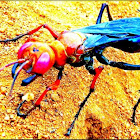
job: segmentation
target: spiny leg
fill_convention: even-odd
[[[107,10],[107,12],[109,21],[112,21],[113,20],[110,13],[109,8],[109,6],[105,3],[103,3],[101,8],[100,11],[100,12],[97,19],[96,24],[102,23],[101,22],[102,17],[105,7]]]
[[[16,37],[12,39],[0,40],[0,42],[6,43],[12,41],[14,42],[26,35],[29,35],[26,33],[24,34],[20,34],[22,35],[16,36]]]
[[[41,75],[36,74],[33,74],[33,75],[23,80],[22,81],[21,87],[22,86],[26,86],[36,79],[36,78]]]
[[[140,98],[139,98],[133,109],[133,113],[131,119],[132,117],[132,121],[136,126],[135,118],[136,110],[140,102]]]
[[[17,109],[17,115],[21,117],[26,118],[26,117],[31,111],[37,107],[40,107],[40,103],[45,95],[46,95],[47,92],[51,90],[56,90],[58,87],[60,83],[60,81],[62,78],[62,74],[63,68],[59,70],[58,76],[56,81],[54,82],[56,83],[54,83],[46,88],[46,89],[37,100],[34,105],[31,109],[28,109],[30,110],[25,113],[27,114],[24,114],[20,113],[20,109],[23,104],[23,102],[24,104],[26,100],[22,101],[19,105]]]
[[[80,107],[75,116],[74,115],[74,119],[67,131],[67,134],[66,132],[65,136],[69,136],[70,135],[73,128],[76,120],[77,120],[81,110],[84,106],[87,100],[90,96],[91,94],[94,90],[95,83],[101,72],[102,72],[103,68],[102,66],[97,67],[99,68],[94,69],[95,73],[95,74],[94,78],[90,87],[90,90],[88,94],[80,105]]]
[[[123,62],[118,62],[110,61],[110,64],[109,65],[113,67],[117,67],[121,69],[128,70],[140,70],[140,65],[136,65],[130,64]]]
[[[59,35],[58,33],[46,24],[42,24],[44,25],[41,25],[34,29],[30,31],[28,31],[28,32],[15,37],[15,38],[12,39],[0,40],[0,42],[6,43],[11,41],[15,41],[14,42],[23,37],[23,36],[30,35],[31,35],[39,30],[43,27],[49,30],[49,31],[54,38],[57,39]]]
[[[117,67],[121,69],[128,70],[140,70],[140,65],[136,65],[130,64],[124,62],[120,62],[110,61],[102,54],[104,49],[105,48],[101,49],[95,50],[95,55],[98,61],[106,65],[109,65],[113,67]]]
[[[94,74],[95,75],[96,74],[95,70],[93,66],[93,61],[94,61],[92,57],[88,56],[90,57],[87,57],[83,58],[87,60],[85,60],[86,62],[85,66],[87,70],[88,70],[90,74]]]
[[[100,62],[106,65],[109,65],[113,67],[117,67],[121,69],[128,70],[140,70],[140,65],[135,65],[122,62],[118,62],[110,61],[104,56],[102,55],[103,49],[96,51],[96,57],[98,60]],[[140,103],[140,98],[136,104],[133,109],[132,121],[135,125],[136,124],[135,121],[135,117],[136,109],[139,103]]]

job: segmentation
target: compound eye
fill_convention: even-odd
[[[41,54],[41,55],[35,64],[34,64],[32,72],[40,74],[44,74],[49,68],[50,70],[50,57],[48,53],[46,52],[44,53]]]

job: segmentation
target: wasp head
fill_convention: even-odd
[[[9,64],[0,69],[1,72],[5,67],[11,66],[10,65],[14,64],[13,68],[12,69],[12,73],[13,81],[10,92],[10,97],[16,79],[21,70],[23,69],[28,73],[40,75],[42,75],[46,72],[54,65],[55,61],[55,55],[53,51],[47,44],[36,42],[27,42],[22,46],[21,46],[18,52],[18,60]],[[31,81],[33,79],[29,78],[27,78]]]
[[[18,59],[25,59],[25,61],[29,60],[29,63],[24,66],[23,69],[24,69],[29,73],[33,73],[42,74],[42,75],[50,69],[54,64],[55,60],[55,56],[53,51],[47,44],[36,42],[29,42],[25,43],[19,50],[18,53]]]

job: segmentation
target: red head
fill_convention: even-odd
[[[15,62],[11,62],[13,63],[8,64],[2,68],[0,70],[1,71],[6,67],[11,66],[9,65],[15,64],[12,70],[13,82],[11,87],[10,96],[16,79],[19,73],[23,68],[24,70],[25,68],[26,72],[39,75],[43,75],[45,73],[54,65],[55,61],[55,56],[54,52],[47,44],[36,42],[27,42],[19,49],[18,54],[18,60]],[[18,70],[16,72],[16,68],[19,66],[20,66]]]
[[[53,51],[48,45],[44,43],[34,42],[28,42],[26,43],[19,49],[18,54],[18,59],[23,59],[31,61],[26,65],[25,64],[24,69],[31,73],[44,74],[46,72],[54,65],[55,61],[55,55]]]

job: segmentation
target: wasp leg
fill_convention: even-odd
[[[45,24],[44,25],[40,25],[40,26],[28,32],[27,31],[27,35],[31,35],[36,32],[41,28],[43,27],[49,30],[49,31],[54,38],[57,39],[59,35],[59,33],[58,33],[49,26],[50,25]]]
[[[19,104],[19,105],[17,109],[17,116],[19,116],[23,118],[26,118],[27,116],[27,114],[28,114],[38,106],[34,106],[27,112],[26,113],[26,114],[24,114],[20,113],[20,109],[22,105],[27,101],[25,100],[23,101]],[[39,105],[38,107],[40,107]]]
[[[16,37],[12,39],[0,40],[0,42],[6,43],[12,41],[14,42],[26,35],[28,34],[26,33],[24,34],[20,34],[22,35],[16,36]]]
[[[49,31],[54,38],[57,39],[59,35],[58,33],[46,24],[42,24],[44,25],[41,25],[34,29],[30,31],[28,31],[28,32],[15,37],[15,38],[12,39],[0,40],[0,42],[6,43],[11,41],[15,41],[14,42],[23,37],[23,36],[30,35],[31,35],[36,32],[41,28],[43,27],[49,30]]]
[[[110,61],[110,64],[109,65],[113,67],[117,67],[121,69],[128,70],[140,70],[140,65],[135,65],[122,62],[118,62]]]
[[[46,88],[46,89],[41,95],[35,103],[31,109],[28,109],[30,110],[25,113],[27,114],[24,114],[20,113],[20,109],[22,106],[22,104],[26,101],[21,102],[18,107],[17,110],[17,115],[22,117],[26,118],[27,115],[33,110],[37,107],[40,107],[40,103],[45,95],[46,95],[47,92],[51,90],[56,90],[58,87],[60,83],[61,77],[62,79],[62,75],[63,67],[60,71],[59,69],[58,77],[56,81],[54,82],[56,83],[54,83]]]
[[[49,26],[46,24],[44,24],[43,27],[49,30],[49,31],[54,38],[57,39],[59,35],[59,33],[58,33]]]
[[[95,75],[96,74],[95,70],[93,66],[93,58],[89,57],[87,57],[83,58],[87,60],[85,60],[86,62],[85,66],[87,70],[88,70],[90,74],[94,74]]]
[[[110,61],[104,56],[102,54],[103,50],[100,50],[99,52],[95,54],[98,61],[106,65],[109,65],[113,67],[117,67],[121,69],[128,70],[140,70],[140,65],[136,65],[130,64],[124,62],[120,62]]]
[[[70,135],[73,128],[76,120],[77,120],[81,110],[84,106],[87,100],[90,96],[91,94],[94,90],[95,83],[97,79],[101,72],[102,72],[103,68],[104,67],[100,66],[99,67],[95,69],[96,74],[95,75],[91,84],[89,93],[88,94],[79,106],[80,107],[75,116],[74,115],[74,119],[67,131],[67,134],[66,132],[65,136],[69,136]]]
[[[74,63],[70,64],[71,66],[78,67],[85,65],[86,69],[88,70],[90,74],[94,74],[95,76],[95,71],[93,65],[93,59],[94,58],[90,57],[90,55],[86,54],[88,55],[84,55],[81,59],[83,60],[78,63]]]
[[[20,111],[19,111],[21,107],[26,100],[22,101],[19,105],[17,109],[17,116],[19,116],[25,118],[26,118],[26,115],[20,113]]]
[[[35,74],[23,80],[22,81],[21,87],[22,86],[26,86],[36,79],[39,75]]]
[[[12,39],[0,40],[0,42],[2,42],[6,43],[12,41],[16,41],[24,36],[29,35],[31,35],[39,30],[43,25],[40,26],[28,32],[15,37],[15,38]]]
[[[135,120],[136,108],[137,108],[139,103],[140,103],[140,98],[139,98],[133,109],[133,113],[131,119],[132,117],[132,122],[133,122],[135,126],[136,124]]]
[[[107,12],[109,21],[112,21],[113,20],[109,10],[109,6],[105,3],[103,3],[98,16],[96,23],[97,24],[101,23],[101,19],[105,8],[107,9]]]

